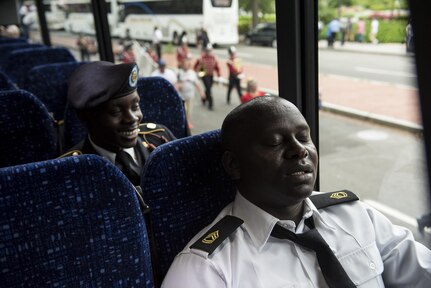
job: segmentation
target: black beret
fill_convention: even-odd
[[[139,72],[136,63],[126,63],[116,65],[110,62],[102,61],[96,61],[81,66],[76,69],[69,78],[68,83],[68,102],[76,109],[83,109],[95,107],[111,99],[119,98],[130,94],[136,90]]]

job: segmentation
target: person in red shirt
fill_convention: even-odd
[[[260,96],[264,96],[266,94],[263,92],[258,90],[256,81],[251,79],[252,80],[248,80],[247,85],[247,92],[242,95],[240,99],[242,104],[243,103],[247,102],[255,98]]]
[[[123,63],[130,63],[135,62],[135,55],[133,51],[133,43],[128,43],[124,48],[124,52],[123,50],[121,59]]]
[[[178,68],[181,69],[183,66],[184,60],[186,59],[190,52],[189,51],[187,39],[186,35],[181,38],[181,43],[179,47],[176,50],[176,56]]]
[[[194,70],[198,72],[199,78],[200,76],[202,80],[205,88],[206,99],[202,99],[203,105],[208,100],[208,106],[209,110],[213,110],[213,100],[211,90],[214,80],[214,74],[215,72],[219,78],[221,76],[219,67],[218,62],[216,58],[212,53],[212,45],[208,44],[205,48],[204,52],[203,52],[201,57],[197,61],[194,66]]]
[[[243,68],[240,60],[236,55],[236,48],[232,45],[228,50],[229,55],[229,59],[227,60],[227,64],[229,71],[229,78],[227,96],[227,104],[230,104],[230,97],[232,89],[235,87],[238,93],[238,96],[240,99],[242,94],[241,89],[241,85],[240,83],[243,70]]]

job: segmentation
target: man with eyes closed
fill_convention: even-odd
[[[118,64],[102,61],[98,61],[82,65],[73,72],[69,79],[68,100],[71,106],[75,108],[78,116],[88,129],[88,136],[64,155],[96,154],[105,158],[116,165],[129,179],[136,186],[140,185],[140,178],[141,170],[150,153],[154,148],[175,138],[171,132],[163,125],[151,123],[140,124],[143,116],[139,104],[140,98],[137,92],[138,66],[134,63]]]
[[[212,223],[197,234],[175,258],[164,280],[162,287],[169,288],[203,287],[208,288],[258,287],[263,288],[280,287],[428,287],[431,282],[431,251],[414,240],[411,232],[404,228],[394,225],[382,214],[358,200],[356,195],[346,190],[324,193],[313,191],[317,172],[318,154],[310,136],[309,126],[299,110],[291,103],[281,97],[263,96],[241,105],[228,114],[223,123],[221,131],[221,139],[223,151],[222,164],[235,183],[238,190],[234,201],[224,208]]]

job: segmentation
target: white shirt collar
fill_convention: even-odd
[[[232,215],[244,220],[243,226],[250,236],[252,241],[259,251],[264,247],[274,227],[279,222],[284,227],[297,233],[301,233],[305,230],[304,220],[314,215],[315,222],[319,222],[331,229],[333,229],[321,216],[318,210],[309,198],[305,199],[304,213],[300,222],[297,228],[293,221],[289,220],[281,220],[273,216],[255,205],[249,201],[238,192],[237,192],[235,200],[233,204],[233,208]]]
[[[88,138],[91,144],[98,154],[110,161],[110,162],[115,164],[116,153],[112,152],[101,147],[94,143],[89,134]],[[133,147],[124,149],[123,150],[131,156],[135,162],[136,163],[138,163],[135,152]]]

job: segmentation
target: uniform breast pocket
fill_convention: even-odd
[[[338,259],[349,276],[356,286],[358,286],[369,283],[371,287],[380,287],[379,283],[381,283],[381,275],[383,271],[383,263],[378,249],[375,242],[373,243],[346,255]]]

